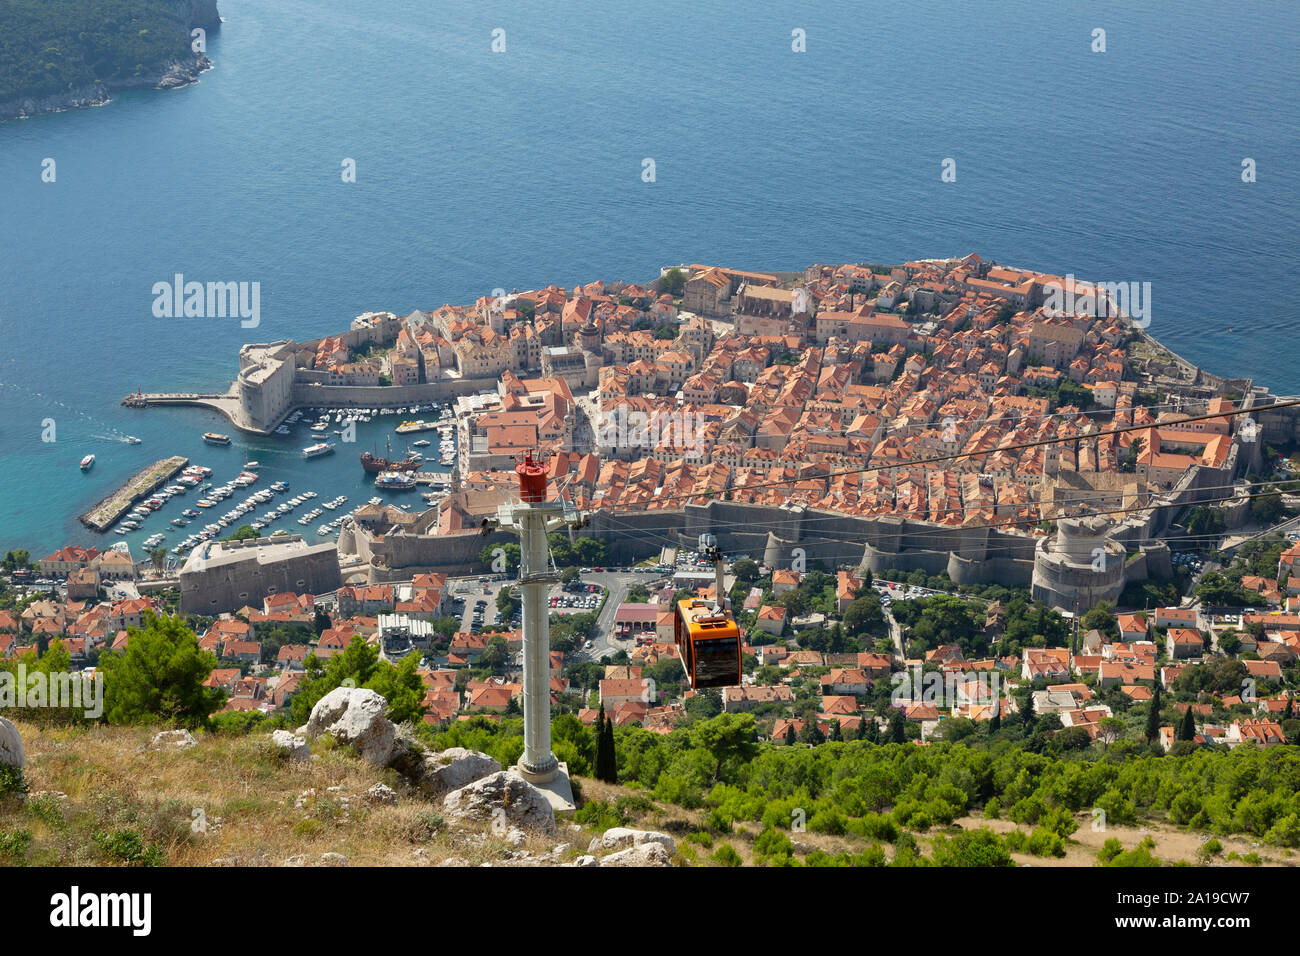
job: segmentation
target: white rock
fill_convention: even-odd
[[[398,805],[398,795],[395,790],[382,783],[377,783],[365,792],[365,798],[368,802],[377,804],[394,805]]]
[[[275,730],[270,736],[274,746],[285,753],[291,760],[304,761],[310,759],[310,749],[304,737],[295,735],[285,730]]]
[[[340,866],[344,867],[348,866],[348,858],[341,854],[334,852],[327,852],[321,855],[321,861],[322,865],[333,866]]]
[[[0,764],[12,766],[22,769],[25,765],[25,754],[21,737],[15,725],[6,719],[0,716]]]
[[[576,867],[596,867],[600,865],[600,861],[595,856],[589,855],[584,855],[575,859],[570,865]]]
[[[461,748],[451,748],[440,753],[428,755],[424,759],[419,785],[429,796],[439,796],[464,787],[473,782],[502,771],[500,763],[486,754]]]
[[[517,828],[511,828],[507,834],[505,839],[508,844],[517,848],[523,846],[527,840],[527,834],[523,831]]]
[[[504,826],[512,825],[522,829],[550,834],[555,831],[554,812],[545,794],[518,774],[510,771],[499,771],[451,792],[443,798],[444,811],[450,819],[458,821],[471,821]]]
[[[166,747],[174,749],[187,749],[196,746],[197,742],[188,730],[180,729],[178,730],[164,731],[156,734],[150,745],[151,749]]]
[[[650,843],[661,844],[670,856],[676,849],[674,840],[665,833],[617,827],[608,829],[602,836],[593,839],[587,852],[594,854],[600,852],[621,850]]]
[[[643,866],[663,867],[672,866],[669,851],[659,842],[648,842],[633,846],[600,859],[600,866],[638,867]]]
[[[384,766],[394,748],[395,727],[384,715],[387,709],[387,702],[380,694],[368,689],[340,687],[329,692],[314,706],[307,727],[307,737],[312,738],[327,732],[342,744],[355,747],[366,762],[376,766]]]

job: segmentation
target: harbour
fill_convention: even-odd
[[[97,532],[117,534],[125,545],[148,552],[165,548],[167,565],[180,561],[202,541],[231,535],[246,525],[263,538],[301,532],[314,540],[336,537],[347,517],[362,505],[386,503],[404,510],[427,507],[450,491],[455,444],[453,419],[443,417],[443,453],[425,456],[407,446],[404,470],[371,471],[378,458],[361,452],[367,447],[390,454],[394,427],[403,420],[400,415],[420,412],[450,415],[446,407],[433,404],[391,410],[312,407],[295,409],[270,436],[256,436],[238,431],[228,436],[212,430],[216,410],[186,416],[185,427],[150,437],[186,454],[159,461],[135,475],[80,516],[81,524]],[[99,457],[115,463],[120,453],[101,451]],[[306,451],[323,444],[333,444],[332,453]],[[332,431],[351,425],[351,440]],[[324,421],[330,425],[326,434],[314,428]]]

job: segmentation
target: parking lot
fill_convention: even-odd
[[[497,609],[497,593],[503,587],[511,584],[512,580],[507,574],[454,579],[448,583],[452,600],[451,614],[460,618],[462,631],[477,633],[489,626],[514,627],[518,624],[502,620]]]

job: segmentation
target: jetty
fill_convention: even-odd
[[[118,489],[78,518],[87,527],[101,533],[105,532],[114,524],[138,501],[169,481],[176,473],[189,464],[189,459],[182,456],[174,456],[158,461],[136,474]]]

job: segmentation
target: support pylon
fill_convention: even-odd
[[[563,527],[580,527],[584,516],[565,501],[547,502],[547,464],[533,459],[531,452],[514,468],[519,478],[520,500],[499,506],[495,526],[501,529],[514,531],[519,535],[521,556],[519,587],[521,593],[523,640],[524,751],[518,769],[525,778],[537,784],[555,780],[560,766],[551,749],[550,723],[551,718],[549,666],[549,611],[546,598],[547,586],[559,580],[559,575],[550,567],[548,533]]]

